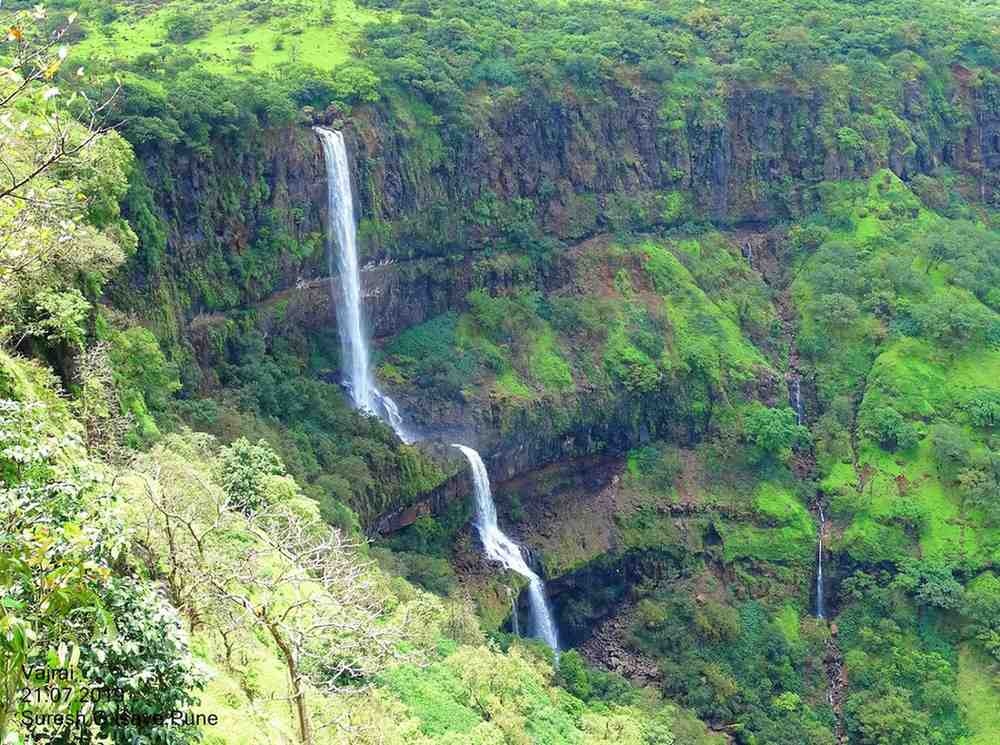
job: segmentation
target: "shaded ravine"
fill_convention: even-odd
[[[781,261],[780,244],[785,238],[775,233],[750,235],[745,238],[741,250],[743,256],[773,291],[774,303],[781,327],[781,336],[788,344],[786,383],[788,405],[794,410],[797,424],[808,428],[823,412],[809,409],[812,404],[818,410],[817,383],[815,377],[810,378],[799,357],[797,345],[798,319],[792,292],[795,276],[788,262]],[[847,678],[843,657],[837,639],[836,611],[827,599],[826,542],[830,527],[826,513],[827,503],[818,487],[808,507],[814,517],[816,528],[816,562],[812,592],[815,617],[829,624],[830,632],[822,661],[827,680],[828,701],[835,715],[835,737],[838,744],[846,741],[843,705],[847,690]],[[792,469],[799,479],[816,482],[818,468],[814,445],[796,450]]]
[[[409,444],[423,438],[404,424],[402,415],[395,401],[378,388],[371,370],[367,327],[364,316],[356,232],[357,227],[346,146],[341,132],[319,127],[313,127],[322,144],[327,174],[328,190],[326,243],[331,299],[338,309],[337,322],[348,376],[344,383],[356,408],[363,412],[377,416],[388,423],[402,442]],[[476,506],[476,523],[487,557],[528,579],[528,590],[532,619],[531,633],[559,653],[558,634],[546,597],[544,582],[526,563],[521,547],[509,538],[499,527],[486,467],[477,451],[465,445],[455,444],[469,462],[473,478]],[[339,293],[336,288],[333,255],[336,250],[339,272]],[[517,627],[516,606],[513,622]]]

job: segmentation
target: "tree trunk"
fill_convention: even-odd
[[[312,738],[311,727],[308,715],[304,691],[302,690],[301,679],[293,651],[288,643],[273,624],[267,622],[267,627],[285,659],[290,678],[291,696],[295,704],[300,730],[300,738],[302,745],[312,745]]]

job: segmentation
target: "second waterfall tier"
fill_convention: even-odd
[[[496,509],[486,467],[477,451],[464,445],[454,444],[468,459],[472,472],[476,504],[476,524],[487,558],[501,563],[505,567],[530,580],[528,588],[531,614],[531,633],[558,653],[559,647],[557,629],[546,597],[544,583],[538,575],[528,566],[520,546],[506,535],[499,527]]]
[[[342,133],[320,127],[314,128],[322,143],[328,183],[327,228],[327,252],[331,297],[336,307],[346,378],[344,382],[357,409],[378,416],[389,423],[403,443],[411,443],[418,439],[405,428],[399,409],[393,400],[379,390],[372,373],[363,304],[353,197],[346,146]],[[546,597],[543,581],[528,565],[519,546],[500,530],[487,472],[478,452],[465,446],[455,445],[464,453],[472,468],[476,502],[476,524],[488,557],[528,579],[533,634],[558,652],[558,634]],[[340,288],[335,281],[334,259],[336,253]]]

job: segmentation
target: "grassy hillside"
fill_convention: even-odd
[[[998,537],[994,521],[961,486],[963,469],[977,470],[980,457],[989,459],[993,420],[979,408],[1000,396],[996,374],[1000,360],[992,340],[1000,321],[989,278],[996,270],[997,232],[989,229],[992,216],[952,209],[948,217],[932,211],[891,173],[876,174],[867,184],[843,184],[831,189],[825,218],[834,226],[827,243],[806,261],[794,294],[804,316],[799,348],[814,367],[821,404],[833,409],[837,401],[853,400],[857,408],[853,450],[834,458],[834,442],[824,463],[824,487],[833,497],[833,511],[850,519],[842,537],[844,550],[856,560],[869,561],[909,554],[914,540],[921,556],[979,567],[995,563]]]
[[[258,3],[192,2],[188,0],[170,0],[166,2],[110,2],[50,3],[50,24],[55,25],[71,11],[79,12],[79,19],[71,28],[70,35],[75,38],[74,50],[81,58],[119,64],[135,64],[153,74],[167,56],[182,54],[211,72],[228,74],[276,68],[287,63],[309,64],[328,70],[352,58],[352,45],[359,39],[363,26],[378,17],[374,12],[359,7],[351,0],[270,0]]]
[[[411,0],[217,3],[60,1],[43,17],[16,16],[3,58],[69,24],[70,62],[50,49],[25,90],[0,118],[0,149],[15,180],[43,164],[29,191],[0,195],[0,624],[1,741],[28,663],[72,665],[83,682],[51,711],[84,711],[83,690],[99,682],[127,680],[133,694],[106,707],[171,706],[224,717],[205,742],[617,745],[802,743],[806,745],[982,745],[995,739],[1000,640],[1000,140],[1000,16],[988,2],[765,0],[590,2]],[[377,375],[415,421],[478,439],[495,480],[502,524],[533,550],[570,649],[561,655],[507,633],[519,581],[483,561],[457,471],[432,445],[402,445],[377,418],[352,410],[338,384],[341,357],[324,287],[322,162],[309,126],[320,121],[347,132],[362,221],[358,228],[378,316]],[[111,108],[122,130],[44,170],[57,117],[79,109],[77,61],[92,97],[123,87]],[[370,547],[360,536],[388,513],[412,524]],[[187,745],[198,734],[189,727],[149,736],[163,745]],[[816,617],[817,554],[825,561],[826,617]],[[4,3],[4,21],[29,5]]]

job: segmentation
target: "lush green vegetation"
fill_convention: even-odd
[[[444,602],[374,570],[335,530],[320,556],[315,543],[325,530],[316,505],[302,494],[272,450],[242,440],[221,449],[213,438],[188,432],[170,436],[106,480],[112,465],[89,459],[76,434],[81,428],[44,369],[4,354],[0,358],[3,387],[3,479],[4,630],[4,731],[37,738],[47,730],[33,723],[44,714],[87,712],[88,693],[96,686],[128,687],[133,712],[155,716],[178,709],[220,716],[220,727],[205,727],[206,741],[247,743],[302,739],[319,743],[543,742],[548,743],[673,743],[675,720],[694,733],[690,716],[632,688],[623,680],[593,689],[588,682],[606,679],[577,666],[572,679],[576,695],[558,687],[567,673],[555,674],[551,657],[520,644],[488,646],[474,616],[459,601]],[[74,682],[60,684],[64,700],[50,706],[25,704],[19,692],[29,684],[24,669],[71,668]],[[194,727],[111,727],[100,732],[115,742],[195,742]],[[279,700],[287,695],[302,703],[309,724],[304,731]],[[339,676],[360,691],[345,695],[327,662],[339,658]],[[299,645],[290,683],[282,645]],[[323,559],[325,573],[309,572],[308,557]],[[112,716],[120,705],[110,700],[97,708]],[[153,583],[164,585],[166,599],[151,589]],[[328,729],[330,713],[336,713],[338,725]],[[45,487],[62,478],[57,492]],[[688,742],[709,742],[706,735]]]
[[[277,452],[247,425],[227,444],[180,426],[174,417],[181,412],[210,428],[226,413],[215,399],[174,401],[182,378],[149,331],[99,302],[102,285],[134,247],[135,237],[118,212],[130,169],[130,150],[116,135],[71,124],[66,135],[45,139],[64,113],[45,87],[64,55],[31,37],[27,19],[19,17],[9,40],[19,51],[20,76],[5,92],[20,105],[8,112],[2,150],[22,156],[8,162],[12,182],[2,199],[3,343],[0,353],[0,701],[0,737],[4,742],[75,741],[174,743],[198,742],[406,743],[457,742],[674,743],[676,726],[692,742],[710,742],[699,722],[655,697],[578,664],[557,673],[552,657],[512,639],[489,645],[466,602],[435,598],[367,562],[352,513],[337,498],[340,490],[366,489],[373,499],[383,499],[391,485],[365,485],[366,462],[358,455],[349,478],[319,486],[319,502],[305,495]],[[284,378],[253,327],[216,342],[237,346],[223,383],[243,404],[232,417],[252,424],[248,402],[273,416],[259,427],[281,444],[295,436],[277,429],[278,413],[320,436],[325,428],[363,427],[372,440],[365,454],[423,491],[441,477],[414,451],[393,446],[378,423],[350,413],[324,388],[307,389],[302,375]],[[338,446],[330,439],[289,450],[294,454]],[[558,687],[570,680],[579,697]],[[346,426],[323,418],[353,418]]]
[[[875,745],[986,745],[996,740],[1000,691],[1000,177],[1000,14],[985,2],[802,0],[265,0],[246,2],[55,0],[44,13],[27,2],[4,2],[0,95],[0,407],[0,738],[26,743],[47,733],[23,722],[27,669],[69,667],[77,677],[42,713],[217,713],[222,727],[98,725],[89,742],[689,744],[731,742]],[[385,259],[386,329],[375,353],[378,378],[426,424],[475,433],[511,482],[497,485],[499,509],[549,580],[566,650],[561,656],[511,635],[511,594],[524,583],[482,564],[467,503],[451,493],[458,464],[431,447],[402,445],[382,422],[351,410],[338,384],[341,352],[327,306],[317,150],[307,126],[322,121],[350,134],[364,261]],[[414,507],[411,525],[371,546],[364,541],[382,516]],[[827,619],[814,618],[817,542],[826,562]],[[88,707],[91,689],[122,684],[130,695]],[[800,379],[805,418],[789,407],[789,381]]]
[[[578,274],[539,297],[534,274],[523,270],[502,293],[469,297],[467,314],[441,317],[404,333],[386,349],[386,365],[401,371],[400,382],[438,399],[490,391],[490,401],[562,401],[566,395],[534,375],[527,348],[552,330],[573,374],[573,390],[603,391],[609,402],[637,395],[645,417],[665,403],[671,420],[658,431],[667,439],[630,452],[613,513],[568,514],[530,534],[549,572],[573,575],[585,590],[572,589],[558,599],[561,628],[569,638],[585,639],[612,607],[621,607],[631,627],[628,648],[657,662],[665,694],[684,702],[707,720],[753,736],[822,743],[841,725],[853,742],[977,742],[992,725],[977,705],[960,693],[959,676],[975,681],[979,695],[996,696],[982,685],[982,655],[995,648],[996,556],[993,416],[996,307],[990,294],[998,261],[995,213],[967,201],[961,180],[946,172],[908,185],[884,170],[866,181],[825,183],[817,191],[822,209],[789,226],[778,256],[794,279],[788,293],[797,314],[792,335],[778,320],[781,298],[753,284],[736,248],[717,233],[648,237],[586,244],[571,257]],[[817,529],[807,506],[822,499],[834,521],[827,535],[839,635],[812,619]],[[811,427],[800,426],[792,409],[759,401],[769,369],[781,370],[793,358],[802,377]],[[415,545],[413,532],[398,537],[420,556],[453,557],[454,525],[441,529],[442,542]],[[850,688],[837,691],[824,666],[832,645],[842,653]],[[514,493],[508,515],[527,525],[540,515]],[[434,377],[451,371],[464,387],[451,393]],[[685,335],[709,353],[685,352]],[[420,534],[435,535],[437,524],[425,518]]]
[[[993,562],[993,519],[983,506],[991,503],[991,402],[997,393],[993,374],[998,316],[990,295],[1000,244],[988,224],[958,210],[949,215],[934,212],[893,175],[882,171],[865,184],[831,184],[822,218],[829,226],[828,239],[806,258],[795,291],[804,316],[799,348],[815,371],[820,399],[827,409],[818,446],[827,475],[822,488],[831,495],[831,506],[850,523],[843,536],[844,550],[858,562],[899,561],[918,542],[922,555],[959,563],[973,569]],[[861,476],[861,487],[842,465],[853,462]]]

